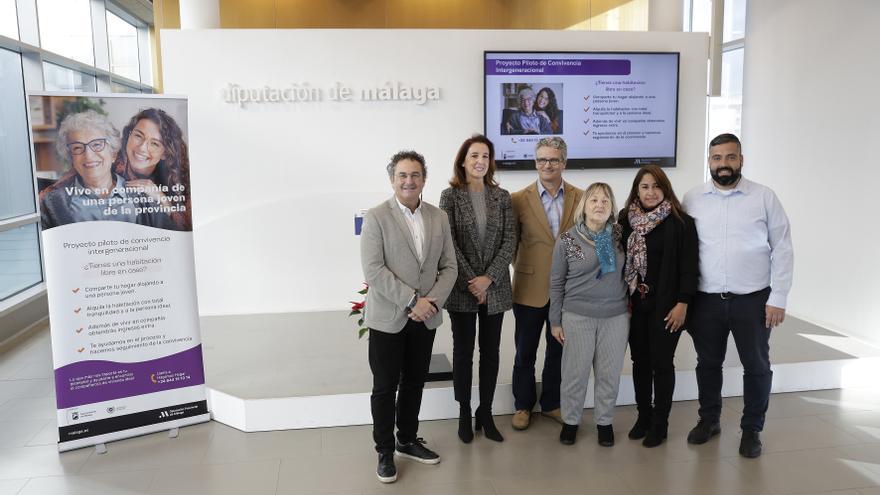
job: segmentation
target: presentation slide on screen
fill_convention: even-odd
[[[185,99],[108,95],[83,96],[58,94],[30,95],[31,120],[39,188],[42,238],[51,329],[60,448],[64,450],[119,438],[131,429],[135,435],[208,419],[194,267]]]
[[[679,55],[675,53],[615,53],[485,52],[485,133],[496,145],[496,158],[500,168],[532,168],[535,142],[544,137],[557,136],[564,138],[568,146],[569,167],[576,168],[635,167],[651,163],[663,166],[674,166],[676,153],[678,74]]]

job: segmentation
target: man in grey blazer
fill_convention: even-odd
[[[446,213],[434,206],[420,200],[427,173],[424,157],[413,151],[402,151],[393,156],[387,170],[394,192],[394,197],[369,210],[365,216],[361,239],[361,257],[365,280],[369,286],[365,310],[365,323],[369,330],[369,362],[373,377],[371,400],[374,440],[379,457],[377,476],[380,481],[390,483],[398,479],[393,455],[412,459],[427,464],[439,463],[439,456],[424,445],[425,441],[417,436],[419,412],[424,384],[427,375],[436,329],[443,321],[440,311],[457,278],[456,258]],[[396,446],[394,434],[395,418],[398,432]]]

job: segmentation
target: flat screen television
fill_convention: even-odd
[[[676,165],[679,67],[680,54],[671,52],[529,52],[485,51],[484,56],[484,134],[494,142],[497,167],[503,170],[534,169],[534,146],[542,137],[559,136],[567,143],[568,168],[584,169],[603,168],[638,168],[649,163],[669,168]]]

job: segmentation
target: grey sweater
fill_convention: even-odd
[[[561,325],[563,311],[594,318],[607,318],[621,315],[627,311],[626,287],[623,278],[625,255],[620,249],[616,250],[616,271],[597,278],[599,271],[599,265],[594,246],[586,242],[573,227],[560,236],[556,243],[553,255],[551,272],[549,317],[551,325],[557,326]]]

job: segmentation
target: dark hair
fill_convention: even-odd
[[[427,177],[427,169],[424,156],[417,152],[412,150],[402,150],[393,155],[389,163],[387,164],[386,169],[389,177],[393,177],[397,163],[403,160],[410,160],[418,162],[421,166],[423,179]]]
[[[489,167],[487,172],[483,179],[484,184],[490,186],[497,186],[498,184],[494,179],[494,173],[496,169],[494,145],[486,136],[479,134],[475,134],[463,142],[456,155],[454,162],[454,173],[452,178],[449,182],[450,186],[457,188],[466,188],[468,181],[466,171],[463,166],[470,148],[473,144],[480,143],[486,145],[489,151]]]
[[[116,173],[123,176],[126,180],[139,178],[130,165],[126,150],[131,133],[141,120],[148,119],[158,126],[164,148],[164,156],[159,161],[153,174],[157,178],[157,183],[171,188],[174,184],[182,184],[190,188],[190,178],[188,154],[188,148],[181,129],[174,119],[163,110],[156,108],[148,108],[141,111],[131,118],[129,122],[123,129],[121,145],[116,158],[115,169]],[[179,223],[184,230],[191,230],[191,209],[190,193],[188,189],[180,192],[174,192],[174,195],[182,195],[186,198],[182,205],[186,207],[185,214],[175,218],[175,223]]]
[[[715,146],[733,142],[736,143],[738,152],[741,154],[742,150],[742,146],[740,140],[736,135],[729,133],[724,133],[717,136],[710,141],[709,146],[710,149]]]
[[[536,93],[535,104],[535,111],[540,110],[545,112],[552,123],[557,118],[559,110],[555,93],[548,87],[543,87]],[[546,92],[549,101],[546,107],[542,108],[537,108],[537,101],[541,92]]]
[[[619,214],[619,222],[628,224],[628,214],[631,204],[638,201],[638,195],[639,185],[642,179],[645,175],[650,174],[656,181],[664,196],[664,199],[668,200],[671,206],[673,215],[678,219],[682,221],[683,209],[680,202],[674,192],[670,181],[664,171],[658,165],[645,165],[639,169],[633,181],[629,195]]]

